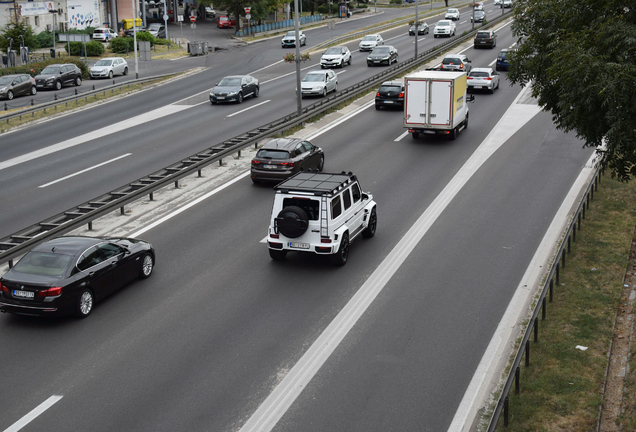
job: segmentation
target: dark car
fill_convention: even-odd
[[[499,54],[496,60],[496,64],[495,69],[496,71],[505,70],[507,71],[509,68],[509,62],[510,53],[515,50],[507,49],[502,49]]]
[[[74,64],[55,64],[49,65],[39,74],[35,78],[37,89],[46,88],[50,88],[60,90],[64,85],[73,84],[77,86],[80,86],[82,82],[82,71]]]
[[[383,64],[390,65],[394,62],[398,63],[398,53],[397,49],[390,45],[380,46],[374,48],[367,58],[367,66],[379,65]]]
[[[18,314],[42,316],[59,316],[73,314],[81,318],[88,316],[91,312],[94,304],[119,288],[137,278],[146,278],[151,275],[155,262],[155,253],[153,247],[147,242],[129,238],[114,238],[72,237],[68,236],[51,240],[38,245],[29,252],[0,279],[0,311]]]
[[[486,12],[483,10],[475,10],[474,12],[474,19],[471,15],[471,22],[473,22],[473,18],[474,20],[474,22],[484,22],[486,18]]]
[[[210,92],[209,96],[211,104],[215,104],[225,102],[234,102],[241,103],[244,98],[251,96],[258,97],[260,89],[259,83],[257,79],[248,75],[242,75],[240,76],[232,76],[224,77]]]
[[[7,75],[0,77],[0,99],[5,99],[12,100],[15,96],[28,95],[35,95],[37,92],[35,80],[30,75],[24,74],[16,74],[14,75]]]
[[[388,81],[383,83],[382,83],[375,97],[375,107],[377,111],[383,106],[404,108],[404,97],[405,85],[403,81]]]
[[[420,23],[418,27],[417,26],[417,31],[418,35],[422,35],[430,33],[429,32],[429,27],[427,23]],[[415,35],[415,25],[412,25],[409,29],[409,35]]]
[[[474,48],[482,47],[495,48],[497,40],[497,36],[494,31],[488,30],[483,30],[485,31],[480,30],[476,34],[474,38]]]
[[[135,29],[138,35],[141,32],[148,31],[142,26],[137,26],[136,28],[130,27],[130,28],[124,30],[124,35],[128,37],[133,37],[134,35]]]
[[[313,170],[322,171],[324,164],[324,153],[322,149],[305,140],[297,139],[293,139],[279,138],[270,140],[260,148],[251,163],[251,178],[254,183],[258,183],[264,181],[274,181],[279,182],[300,171],[306,171]]]

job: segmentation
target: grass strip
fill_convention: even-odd
[[[596,430],[600,406],[603,402],[603,390],[610,346],[613,335],[615,318],[623,287],[623,282],[636,222],[636,182],[622,183],[605,175],[599,185],[570,254],[566,258],[566,266],[561,270],[560,286],[555,286],[553,303],[548,303],[546,320],[539,322],[538,343],[531,342],[530,367],[521,366],[520,395],[511,390],[508,428],[503,428],[503,413],[496,430],[505,432],[548,431],[588,432]],[[628,380],[625,400],[631,400],[631,419],[624,420],[624,426],[631,425],[626,430],[636,430],[634,416],[634,391],[636,386],[632,375]],[[584,351],[576,348],[577,344],[588,349]]]

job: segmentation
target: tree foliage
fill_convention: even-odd
[[[514,10],[517,16],[512,26],[513,32],[519,38],[518,50],[512,54],[508,79],[515,83],[527,84],[532,82],[534,96],[538,98],[539,104],[553,114],[553,118],[559,129],[575,132],[578,137],[584,140],[587,147],[596,147],[602,165],[609,168],[613,175],[624,181],[629,180],[636,172],[636,4],[622,0],[516,0]]]
[[[31,27],[23,22],[16,22],[12,21],[7,23],[3,30],[0,31],[0,47],[4,52],[8,49],[11,39],[13,39],[12,49],[18,51],[23,37],[25,46],[28,46],[30,50],[33,50],[39,48],[38,43]]]
[[[218,15],[220,11],[226,11],[231,15],[237,17],[237,29],[238,31],[239,20],[245,17],[244,7],[251,7],[250,15],[252,20],[259,22],[268,18],[269,14],[281,9],[288,2],[284,0],[199,0],[198,4],[206,6],[212,5],[213,3]]]

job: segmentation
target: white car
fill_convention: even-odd
[[[500,5],[502,4],[502,0],[494,0],[494,5]]]
[[[467,87],[468,91],[481,90],[481,89],[486,90],[493,94],[495,89],[499,88],[500,80],[500,74],[491,68],[474,68],[468,73],[467,80]]]
[[[359,44],[359,51],[372,51],[375,47],[380,45],[384,45],[384,41],[382,37],[378,34],[368,35],[364,36]]]
[[[440,36],[448,36],[450,37],[455,35],[456,27],[453,21],[449,20],[441,20],[437,22],[437,23],[434,29],[434,37],[436,38]]]
[[[322,56],[320,62],[321,68],[333,67],[335,66],[342,67],[346,64],[351,65],[351,53],[349,49],[345,46],[340,46],[336,47],[332,47],[328,48]]]
[[[205,9],[205,14],[207,18],[212,18],[216,17],[216,13],[214,9],[213,10],[210,6],[206,6]]]
[[[90,68],[89,73],[91,79],[100,78],[108,78],[112,79],[114,75],[128,75],[128,65],[125,59],[118,57],[101,58],[97,63]]]
[[[456,20],[460,20],[460,13],[458,9],[454,8],[449,8],[451,9],[448,9],[445,15],[445,19]]]
[[[104,41],[111,40],[117,37],[119,35],[113,29],[100,27],[95,29],[92,36],[92,39],[98,41]]]
[[[301,97],[308,96],[325,96],[332,91],[337,91],[337,75],[331,70],[317,70],[315,71],[311,71],[307,73],[301,82]]]
[[[503,8],[511,8],[512,6],[512,0],[502,0],[503,2]]]
[[[288,31],[281,41],[282,48],[291,47],[291,46],[296,47],[296,34],[294,30]],[[299,31],[300,46],[306,45],[306,35],[301,31]]]

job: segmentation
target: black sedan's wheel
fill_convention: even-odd
[[[37,88],[34,86],[32,86],[31,91],[31,95],[36,95],[37,93]]]
[[[74,81],[75,86],[81,86],[82,80],[82,79],[79,75],[77,78],[76,76],[75,83]]]
[[[324,167],[324,156],[325,155],[321,156],[318,166],[318,171],[322,171]]]
[[[139,278],[144,279],[150,277],[154,268],[154,260],[151,254],[147,253],[142,257]]]
[[[7,98],[8,100],[12,100],[14,98],[14,94],[12,90],[9,90],[7,94]]]
[[[370,238],[374,236],[376,231],[377,223],[377,219],[376,208],[374,207],[371,212],[368,223],[367,228],[365,228],[362,232],[362,236],[365,238]]]
[[[238,97],[237,99],[239,104],[243,102],[243,96],[242,92],[239,92]]]
[[[257,86],[254,91],[254,92],[253,96],[256,97],[260,96],[259,95],[259,86]]]
[[[348,233],[344,233],[338,251],[334,254],[330,256],[332,264],[339,266],[344,266],[347,262],[349,250],[349,237]]]
[[[94,303],[94,297],[92,291],[89,289],[84,289],[80,295],[78,299],[77,307],[75,312],[75,316],[79,318],[84,318],[88,316],[92,311]]]
[[[283,250],[267,249],[269,250],[269,254],[272,259],[277,261],[284,260],[286,256],[287,252],[288,251]]]
[[[61,81],[56,81],[55,84],[55,88],[56,90],[60,90],[62,88],[62,84]]]

